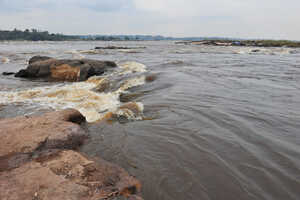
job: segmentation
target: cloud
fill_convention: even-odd
[[[0,0],[0,25],[1,29],[23,28],[36,28],[56,32],[72,34],[160,34],[168,36],[223,36],[228,37],[290,39],[295,39],[300,40],[300,26],[298,26],[300,0],[189,0],[77,0]]]
[[[132,5],[131,0],[59,0],[61,1],[53,0],[0,0],[0,7],[1,11],[8,11],[6,12],[14,11],[25,12],[23,11],[43,10],[47,11],[52,10],[63,9],[67,12],[71,7],[71,9],[78,8],[84,9],[88,9],[100,12],[104,12],[119,11],[123,9],[128,9]]]

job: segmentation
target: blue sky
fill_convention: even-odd
[[[0,29],[12,29],[16,27],[20,29],[33,28],[68,34],[147,34],[171,36],[209,36],[253,38],[290,39],[300,40],[300,1],[298,0],[58,0],[0,0]]]

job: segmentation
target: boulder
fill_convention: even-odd
[[[37,56],[32,57],[29,61],[29,64],[31,64],[38,61],[44,61],[52,58],[47,56],[41,56],[39,55]]]
[[[74,200],[87,200],[110,199],[114,199],[119,196],[123,196],[126,199],[142,199],[135,195],[140,193],[141,186],[140,182],[128,174],[124,169],[100,159],[97,160],[89,159],[84,155],[70,150],[63,150],[51,154],[45,153],[18,168],[6,172],[0,173],[0,200],[15,200],[32,199],[55,200],[59,199]]]
[[[31,153],[37,151],[37,150],[61,148],[66,149],[76,149],[79,145],[83,143],[84,139],[87,138],[87,133],[80,127],[79,123],[84,122],[86,118],[77,111],[73,109],[68,109],[66,110],[47,113],[41,116],[23,116],[14,118],[2,119],[0,121],[0,157],[17,153]]]
[[[15,74],[15,77],[32,78],[48,78],[56,80],[67,81],[83,81],[88,79],[89,77],[97,75],[102,75],[106,71],[115,67],[117,67],[116,63],[109,61],[102,61],[87,59],[73,59],[75,60],[63,59],[59,60],[48,57],[42,56],[35,56],[29,60],[29,64],[27,68],[21,70]]]

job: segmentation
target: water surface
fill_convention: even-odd
[[[120,165],[143,182],[143,197],[147,200],[157,199],[162,200],[186,199],[215,200],[232,199],[241,200],[260,199],[279,200],[300,199],[300,89],[300,50],[284,48],[213,47],[207,46],[176,45],[171,42],[6,42],[0,44],[0,72],[13,71],[26,67],[28,59],[35,55],[44,55],[59,58],[89,58],[114,61],[121,63],[132,61],[146,65],[148,75],[153,73],[157,77],[155,81],[136,85],[126,91],[138,95],[131,101],[143,103],[143,120],[139,118],[127,121],[108,123],[103,122],[91,123],[87,125],[90,136],[89,143],[82,147],[82,151],[93,156],[99,156]],[[7,102],[3,95],[11,92],[20,92],[42,87],[56,87],[69,85],[65,83],[50,83],[37,80],[27,80],[0,75],[1,102],[5,104],[0,112],[0,118],[36,112],[51,103],[42,101]],[[97,52],[87,51],[97,46],[107,46],[107,45],[139,47],[147,47],[133,51],[106,50]],[[131,75],[135,77],[145,74],[141,72]],[[117,102],[115,106],[121,106],[122,102]]]

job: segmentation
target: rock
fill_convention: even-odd
[[[34,78],[50,78],[55,80],[68,81],[83,81],[88,79],[89,77],[97,75],[102,75],[106,71],[112,68],[117,67],[116,63],[109,61],[102,61],[86,59],[77,59],[71,60],[65,59],[59,60],[48,57],[40,56],[35,56],[29,60],[29,64],[27,68],[23,69],[16,73],[15,77]]]
[[[149,74],[151,75],[147,75],[145,79],[147,83],[148,82],[152,82],[156,80],[157,79],[157,75],[155,74]]]
[[[23,199],[32,200],[38,200],[43,199],[43,200],[66,199],[73,200],[83,198],[88,195],[88,188],[74,183],[69,181],[66,181],[64,177],[55,175],[49,168],[44,167],[40,164],[36,162],[31,162],[11,171],[0,173],[0,199],[5,200],[19,200]]]
[[[37,158],[25,164],[20,167],[6,172],[0,173],[0,200],[15,200],[32,199],[55,200],[59,199],[82,200],[114,199],[119,196],[123,196],[127,199],[138,200],[142,199],[136,195],[140,193],[141,187],[140,182],[130,175],[124,170],[117,166],[100,159],[98,160],[92,160],[81,154],[70,150],[63,150],[49,156],[41,155]]]
[[[75,149],[82,144],[87,135],[87,133],[80,127],[79,123],[84,122],[85,118],[77,111],[73,109],[68,109],[61,111],[47,113],[41,116],[25,116],[13,118],[3,119],[0,120],[0,157],[16,153],[30,153],[38,150],[59,148],[60,149]]]
[[[137,49],[144,49],[147,47],[129,47],[115,46],[107,46],[105,47],[95,47],[95,49],[99,49],[103,50],[107,49],[116,50],[122,50]]]
[[[254,53],[260,52],[260,49],[252,49],[251,52]]]
[[[14,75],[16,76],[14,77],[28,77],[28,74],[26,70],[22,69]]]
[[[111,87],[111,82],[107,79],[103,79],[105,80],[101,81],[101,83],[99,83],[94,89],[93,87],[93,91],[100,92],[108,92]]]
[[[38,116],[26,116],[0,120],[0,195],[0,200],[55,200],[59,199],[74,200],[83,200],[114,199],[122,196],[122,199],[135,200],[143,200],[139,195],[141,190],[141,185],[139,181],[130,175],[123,169],[99,158],[91,159],[82,154],[69,149],[75,149],[81,144],[87,135],[79,125],[80,123],[85,122],[85,118],[77,111],[73,109],[67,109],[62,111],[51,112]]]
[[[51,57],[45,56],[38,56],[40,55],[32,57],[29,61],[29,64],[39,61],[44,61],[50,59],[51,59]]]
[[[14,72],[3,72],[2,75],[7,76],[15,74]]]

